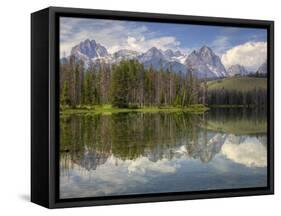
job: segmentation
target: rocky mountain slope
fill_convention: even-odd
[[[114,53],[109,53],[104,45],[102,45],[94,40],[86,39],[72,48],[71,55],[74,55],[78,59],[83,61],[86,68],[91,63],[98,65],[102,63],[111,65],[125,59],[136,59],[143,64],[145,68],[154,67],[152,68],[158,69],[162,68],[166,70],[171,68],[175,72],[187,73],[185,72],[192,70],[194,75],[200,78],[218,78],[238,75],[245,75],[249,73],[242,65],[233,65],[226,70],[219,56],[215,54],[210,47],[204,46],[197,50],[192,51],[188,56],[178,50],[174,51],[170,49],[162,50],[155,47],[152,47],[145,52],[141,53],[132,50],[122,49]],[[258,70],[259,73],[266,73],[268,69],[265,62]],[[68,58],[62,58],[60,63],[65,63]]]

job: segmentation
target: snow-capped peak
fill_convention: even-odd
[[[106,48],[94,40],[86,39],[73,47],[71,51],[71,55],[73,55],[79,59],[84,61],[86,67],[92,62],[95,64],[99,65],[101,62],[105,64],[112,64],[120,61],[124,59],[137,59],[141,63],[147,68],[151,66],[156,69],[164,68],[162,69],[166,70],[171,68],[175,72],[187,72],[188,67],[192,67],[196,76],[200,78],[223,77],[227,75],[225,68],[221,62],[220,57],[215,54],[210,47],[204,46],[199,49],[200,50],[195,50],[187,56],[178,50],[175,51],[171,49],[164,50],[164,51],[156,47],[152,47],[143,53],[139,53],[135,51],[126,49],[122,49],[112,54],[109,54]]]
[[[164,51],[165,56],[169,58],[172,58],[174,56],[174,52],[170,49],[168,49]]]
[[[184,64],[184,62],[186,59],[186,55],[183,54],[179,51],[175,51],[175,52],[170,49],[168,49],[163,52],[163,53],[167,60],[170,61],[174,61],[179,63]]]
[[[197,75],[197,76],[202,78],[205,77],[207,78],[212,77],[223,77],[227,75],[224,67],[222,63],[221,62],[220,57],[215,54],[212,50],[212,49],[206,46],[202,46],[199,50],[194,50],[187,58],[185,62],[188,67],[192,67]]]
[[[76,56],[78,57],[82,55],[84,58],[86,57],[90,59],[95,58],[104,57],[109,55],[105,47],[98,43],[97,44],[95,40],[86,39],[78,44],[79,45],[74,46],[71,51],[71,54]]]

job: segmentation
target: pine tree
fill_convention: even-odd
[[[112,75],[111,89],[112,105],[115,107],[121,108],[125,108],[129,106],[128,95],[129,91],[128,86],[129,82],[128,81],[128,76],[129,66],[127,62],[125,61],[121,61],[119,65],[115,65],[113,68]]]

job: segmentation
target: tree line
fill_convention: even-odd
[[[143,65],[136,60],[124,60],[111,66],[103,63],[96,65],[91,62],[85,70],[83,61],[79,60],[74,56],[71,56],[67,62],[60,65],[60,105],[65,106],[76,107],[80,105],[90,105],[111,104],[115,107],[122,108],[133,107],[156,106],[180,106],[184,107],[193,104],[204,103],[206,95],[205,87],[201,86],[199,81],[193,74],[192,69],[186,72],[175,73],[171,67],[165,70],[161,66],[158,70],[152,67],[145,69]]]
[[[261,107],[262,106],[266,106],[267,102],[267,90],[265,89],[260,88],[256,88],[250,91],[245,91],[245,92],[237,90],[226,90],[223,88],[221,89],[220,89],[209,91],[208,96],[208,105],[236,105],[253,106],[257,106]]]
[[[176,141],[182,139],[187,140],[186,147],[189,153],[195,158],[199,158],[203,161],[210,160],[212,155],[210,152],[211,148],[204,148],[209,154],[202,152],[202,145],[208,145],[207,133],[205,134],[200,145],[196,145],[200,136],[203,136],[199,132],[198,124],[204,121],[202,116],[196,115],[191,115],[187,113],[173,113],[169,114],[165,113],[139,113],[138,115],[131,113],[126,114],[122,113],[117,114],[108,116],[109,115],[73,116],[65,116],[60,119],[60,129],[61,133],[60,140],[60,149],[61,153],[67,153],[73,161],[85,160],[85,147],[89,154],[95,154],[95,160],[90,160],[94,163],[99,163],[92,166],[94,167],[105,162],[102,158],[108,157],[112,154],[117,158],[124,160],[132,160],[148,154],[151,156],[150,159],[155,161],[160,160],[166,157],[173,158],[176,154],[175,150],[179,148],[183,143]],[[85,165],[89,165],[89,163],[81,163]]]
[[[256,106],[265,105],[267,100],[267,93],[266,89],[255,89],[251,91],[230,91],[223,88],[210,91],[208,90],[207,79],[203,79],[199,80],[194,74],[192,67],[187,67],[190,69],[185,72],[174,72],[172,66],[165,70],[160,65],[160,69],[156,69],[151,66],[145,70],[143,65],[136,60],[122,60],[121,62],[111,65],[101,62],[98,64],[90,63],[86,68],[83,61],[78,59],[74,56],[70,56],[68,61],[60,64],[60,103],[62,107],[69,107],[73,108],[84,105],[91,106],[96,105],[111,104],[115,107],[120,108],[139,108],[147,106],[175,106],[186,107],[193,104],[216,105],[254,105]]]

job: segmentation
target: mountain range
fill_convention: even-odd
[[[226,69],[222,63],[220,57],[213,52],[211,48],[204,46],[197,50],[192,51],[188,56],[179,51],[174,51],[170,49],[164,50],[153,47],[142,53],[126,49],[122,49],[112,54],[110,54],[104,46],[94,40],[87,39],[74,46],[71,50],[71,55],[74,55],[78,59],[82,60],[87,68],[90,63],[92,63],[98,66],[101,62],[107,64],[113,64],[125,59],[136,59],[147,68],[152,67],[159,70],[161,67],[165,70],[171,68],[175,72],[180,72],[185,73],[191,68],[193,72],[198,78],[216,78],[239,75],[247,75],[249,72],[241,65],[233,65]],[[258,70],[261,73],[266,73],[267,69],[265,62]],[[61,63],[66,63],[68,58],[62,58]]]

